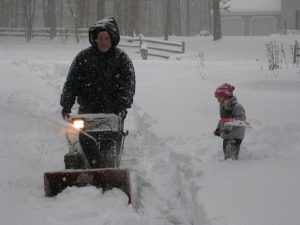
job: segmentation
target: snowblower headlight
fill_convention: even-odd
[[[73,122],[73,126],[77,129],[84,129],[85,127],[85,120],[83,119],[74,119]]]

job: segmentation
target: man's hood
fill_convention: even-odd
[[[112,41],[112,47],[117,46],[120,40],[120,36],[117,24],[115,19],[113,18],[105,18],[94,23],[89,29],[89,41],[92,45],[93,44],[93,40],[92,36],[96,36],[96,34],[102,31],[106,31],[110,34]]]

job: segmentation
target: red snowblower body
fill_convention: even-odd
[[[101,114],[83,114],[72,116],[66,121],[70,123],[70,128],[66,128],[66,136],[69,147],[69,152],[64,156],[65,170],[44,173],[44,185],[45,195],[49,197],[54,196],[63,191],[66,187],[71,186],[83,187],[89,185],[95,186],[101,188],[105,191],[114,188],[120,188],[128,197],[128,203],[131,204],[131,193],[129,171],[127,168],[119,168],[125,137],[129,133],[123,131],[123,121],[120,116],[113,114]]]

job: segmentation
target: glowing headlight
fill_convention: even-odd
[[[84,127],[85,121],[81,119],[77,119],[73,120],[73,126],[78,129],[83,129]]]

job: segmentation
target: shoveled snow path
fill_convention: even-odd
[[[11,215],[7,223],[17,223],[22,220],[29,221],[40,220],[39,217],[34,219],[34,214],[38,213],[43,216],[46,224],[59,223],[59,217],[64,221],[79,219],[77,221],[88,221],[99,216],[98,210],[84,210],[75,200],[80,201],[82,205],[91,204],[91,199],[96,198],[94,191],[89,188],[78,189],[74,188],[67,189],[63,193],[52,199],[44,198],[43,193],[43,184],[42,176],[43,172],[63,169],[63,156],[67,150],[67,143],[64,136],[64,123],[60,118],[58,99],[54,95],[59,96],[68,64],[52,62],[24,61],[10,61],[7,68],[11,76],[15,76],[15,80],[21,79],[21,83],[8,93],[3,94],[1,114],[6,115],[7,120],[2,121],[2,127],[7,127],[6,148],[0,155],[7,158],[7,168],[17,164],[19,169],[23,168],[23,172],[19,170],[17,179],[11,170],[9,174],[2,172],[2,180],[1,185],[3,193],[7,192],[7,198],[2,201],[8,201],[20,202],[17,209],[14,204],[6,209],[6,212],[22,211],[17,218]],[[168,145],[172,138],[166,139],[158,137],[152,130],[153,118],[135,104],[128,114],[126,125],[130,132],[126,140],[121,165],[130,169],[133,192],[133,208],[136,212],[137,218],[141,217],[153,224],[197,224],[205,219],[202,207],[194,200],[200,187],[193,180],[201,178],[201,172],[194,171],[193,166],[194,160],[190,157],[176,152]],[[116,192],[100,198],[92,204],[101,209],[107,202],[109,197],[111,202],[116,201],[116,196],[120,198],[119,202],[123,205],[126,195]],[[23,77],[19,74],[20,66],[26,75],[28,70],[33,75],[27,78],[29,87],[23,86]],[[68,203],[65,207],[71,207],[68,213],[60,213],[60,208],[66,199]],[[36,207],[25,207],[30,198],[34,198],[35,202],[39,202]],[[43,87],[41,92],[36,86]],[[11,190],[17,194],[11,195]],[[11,155],[14,151],[17,155]],[[12,179],[7,177],[11,175]],[[133,210],[131,214],[135,214]]]

